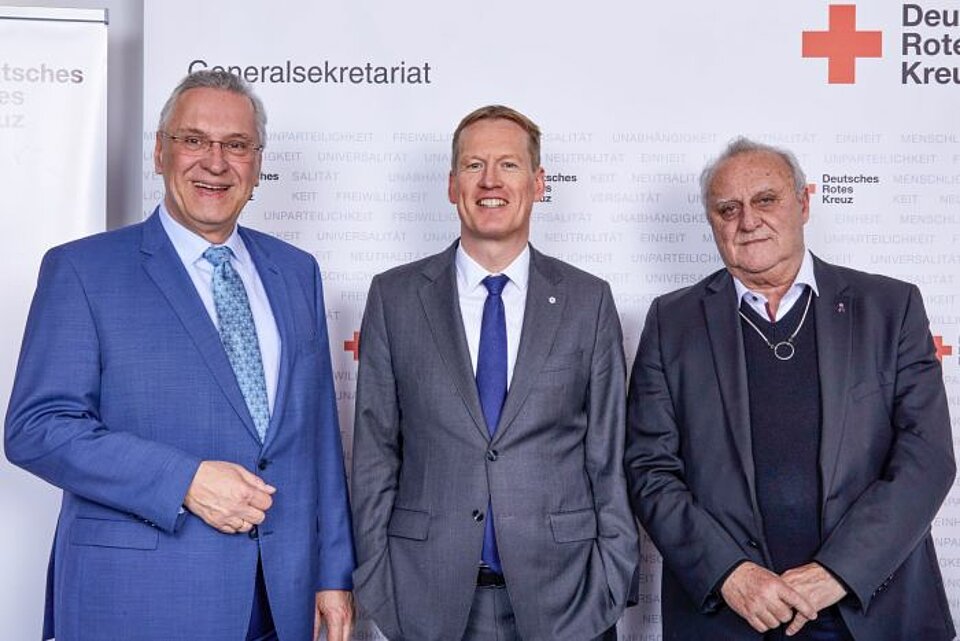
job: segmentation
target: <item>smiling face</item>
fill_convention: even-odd
[[[533,203],[543,197],[544,189],[544,172],[541,166],[534,168],[528,145],[529,136],[521,126],[509,120],[500,118],[478,120],[461,131],[458,158],[449,178],[448,193],[450,202],[456,205],[461,223],[461,244],[472,257],[495,246],[498,253],[517,255],[522,251],[528,240]]]
[[[728,270],[750,288],[760,289],[790,285],[798,271],[804,255],[803,227],[809,218],[809,196],[805,190],[798,194],[790,168],[784,160],[775,154],[763,151],[753,151],[736,155],[724,161],[716,170],[707,192],[707,212],[717,247]]]
[[[259,181],[260,152],[242,160],[226,154],[220,145],[213,145],[201,154],[186,153],[181,144],[158,132],[154,151],[155,171],[163,175],[166,193],[164,203],[171,216],[183,225],[214,244],[222,243],[229,237],[241,212]],[[193,88],[181,95],[165,127],[165,133],[176,136],[193,135],[217,141],[243,140],[255,145],[263,143],[258,138],[253,106],[247,97],[230,91],[208,88]]]

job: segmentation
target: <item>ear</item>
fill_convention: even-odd
[[[545,169],[541,166],[537,168],[535,175],[535,201],[541,201],[545,192]]]
[[[163,174],[162,165],[162,138],[161,134],[158,130],[155,137],[154,162],[154,170],[156,174],[161,175]]]
[[[801,215],[803,223],[805,224],[809,221],[810,209],[810,194],[809,187],[805,187],[799,197],[801,208]]]
[[[456,174],[452,169],[448,176],[448,199],[450,203],[456,205],[459,198],[459,189],[456,183]]]

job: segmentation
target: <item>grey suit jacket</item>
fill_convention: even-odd
[[[955,467],[945,390],[919,291],[906,283],[814,261],[819,294],[814,306],[822,407],[820,467],[822,545],[814,558],[842,579],[850,593],[840,604],[841,615],[857,641],[945,640],[953,638],[954,632],[929,528],[954,478]],[[762,638],[716,597],[719,584],[733,566],[744,559],[769,567],[769,555],[755,493],[746,369],[734,283],[725,269],[688,288],[656,299],[650,308],[630,382],[626,465],[633,507],[664,558],[662,598],[664,639],[724,641]]]
[[[638,558],[637,531],[628,503],[622,464],[625,404],[625,372],[620,323],[607,283],[532,249],[524,323],[512,382],[495,436],[491,439],[485,426],[460,313],[455,265],[456,243],[445,252],[380,274],[372,281],[362,326],[353,456],[352,490],[358,563],[354,583],[359,604],[390,640],[445,641],[462,638],[474,593],[488,500],[494,505],[499,548],[509,595],[521,635],[529,641],[584,641],[614,625],[624,608]]]

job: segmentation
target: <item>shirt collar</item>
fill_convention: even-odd
[[[800,268],[791,288],[796,287],[810,286],[815,295],[819,296],[818,288],[814,271],[813,260],[812,255],[809,250],[805,250],[803,259]],[[737,299],[738,305],[742,303],[744,297],[749,293],[758,296],[766,302],[766,297],[759,293],[748,289],[739,279],[734,276],[733,278],[737,294]]]
[[[467,292],[472,291],[476,288],[482,286],[483,279],[492,274],[469,256],[463,248],[462,244],[458,244],[455,261],[459,284],[465,288],[461,291]],[[530,262],[530,254],[529,245],[525,245],[522,251],[501,273],[507,276],[512,284],[518,287],[521,292],[525,292],[528,282]]]
[[[158,206],[161,223],[182,262],[186,265],[191,265],[202,259],[203,252],[213,245],[210,242],[184,226],[170,215],[163,202]],[[230,235],[222,245],[230,248],[233,254],[234,259],[245,264],[250,260],[248,252],[238,232],[236,224]]]

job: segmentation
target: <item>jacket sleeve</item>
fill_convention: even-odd
[[[99,416],[101,351],[97,325],[84,285],[67,252],[62,248],[49,251],[41,266],[39,281],[28,318],[5,427],[5,453],[9,460],[52,484],[81,497],[133,515],[168,532],[175,531],[181,521],[183,499],[201,461],[172,446],[139,437],[116,425],[106,425]]]
[[[648,313],[631,375],[627,406],[627,437],[625,462],[630,498],[634,511],[663,557],[665,566],[674,574],[690,597],[705,612],[713,611],[720,603],[717,594],[720,584],[732,568],[749,557],[713,516],[700,506],[685,481],[685,463],[681,454],[681,434],[673,392],[669,386],[666,373],[668,367],[677,365],[664,362],[659,301],[655,299]],[[723,420],[718,410],[717,424],[721,429]]]
[[[318,266],[314,263],[314,292],[321,375],[318,393],[320,397],[320,413],[317,426],[318,434],[318,497],[317,516],[319,540],[317,590],[350,590],[352,586],[352,574],[355,564],[350,512],[342,445],[333,379],[329,340],[321,276]]]
[[[900,318],[889,320],[898,321],[896,362],[892,383],[892,411],[890,418],[893,440],[882,472],[850,506],[840,522],[831,532],[814,558],[835,573],[851,591],[865,612],[871,601],[928,532],[932,521],[951,486],[956,472],[948,407],[943,379],[919,290],[911,285]],[[881,392],[871,397],[869,402],[880,402]]]
[[[597,331],[590,369],[588,423],[586,442],[586,470],[591,482],[598,525],[598,545],[606,570],[610,592],[619,607],[625,607],[635,588],[634,583],[639,556],[639,543],[636,523],[627,498],[623,463],[625,413],[625,392],[626,374],[620,321],[608,284],[604,283],[598,316]]]
[[[387,542],[387,530],[396,497],[402,460],[402,438],[400,430],[400,411],[379,276],[372,280],[361,328],[351,483],[358,566],[354,576],[357,598],[362,610],[373,619],[387,638],[401,638]]]

